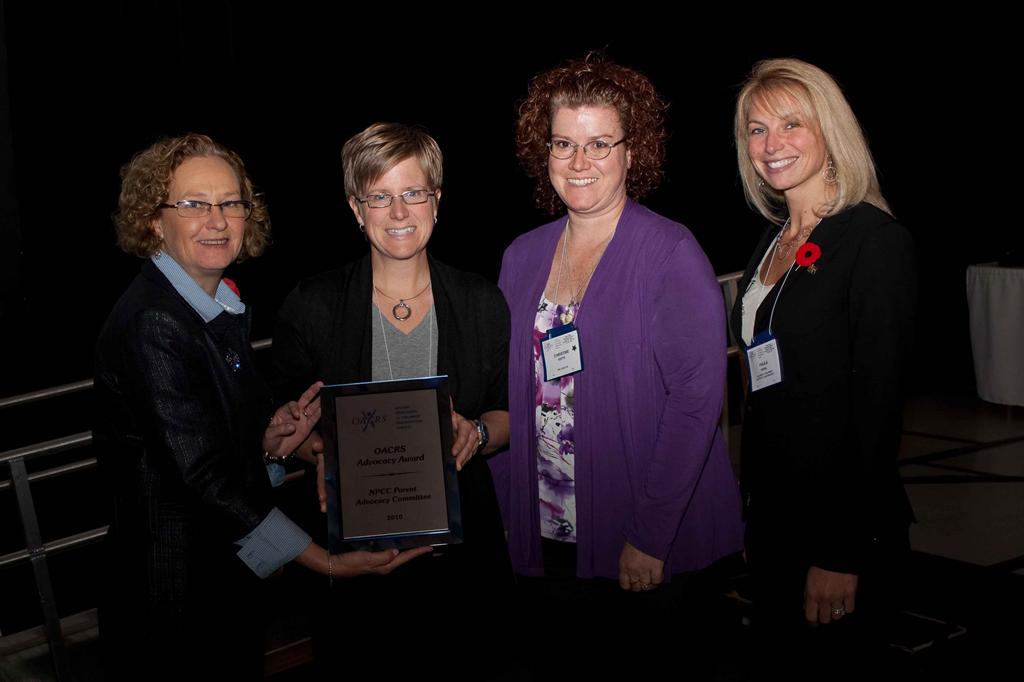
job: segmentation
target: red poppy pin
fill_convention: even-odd
[[[821,250],[819,246],[812,242],[805,242],[798,250],[795,256],[796,263],[800,266],[807,267],[809,273],[813,274],[818,270],[814,264],[821,257]]]
[[[232,291],[240,298],[240,291],[236,283],[232,280],[228,278],[223,278],[222,280],[227,287]]]

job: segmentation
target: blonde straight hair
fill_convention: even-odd
[[[829,74],[814,65],[795,59],[773,59],[758,62],[742,87],[737,98],[734,126],[734,133],[739,172],[748,204],[773,223],[782,224],[787,216],[784,196],[762,181],[748,155],[748,122],[751,108],[754,104],[777,116],[798,116],[805,124],[813,127],[824,140],[828,156],[835,170],[835,195],[821,215],[832,215],[863,202],[869,203],[890,214],[889,206],[881,194],[873,160],[861,127],[837,83]]]

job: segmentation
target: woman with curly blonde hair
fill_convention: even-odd
[[[221,274],[236,259],[260,254],[270,233],[267,213],[238,156],[202,134],[165,139],[136,155],[122,170],[122,190],[115,220],[122,249],[145,259],[142,270],[115,305],[98,339],[96,357],[97,418],[93,436],[113,503],[109,540],[108,582],[101,610],[101,629],[109,679],[180,679],[202,673],[226,679],[262,679],[261,581],[291,560],[321,574],[344,577],[367,573],[386,573],[418,553],[356,552],[331,557],[272,504],[270,476],[308,436],[320,415],[317,382],[297,400],[275,409],[270,394],[255,368],[249,350],[249,314],[236,287]]]

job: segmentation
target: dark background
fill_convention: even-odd
[[[444,198],[430,250],[440,259],[496,280],[502,251],[515,236],[550,219],[533,208],[532,186],[517,167],[513,137],[516,107],[534,73],[603,46],[612,58],[647,73],[670,105],[667,181],[645,204],[691,228],[719,274],[742,270],[766,222],[746,207],[736,174],[731,122],[735,93],[754,60],[791,55],[816,63],[838,78],[869,137],[886,198],[918,242],[921,282],[918,341],[912,369],[915,391],[973,392],[964,281],[968,263],[993,260],[1022,243],[1015,208],[1018,111],[1009,104],[1020,87],[1016,56],[1001,35],[1000,18],[940,20],[930,15],[903,27],[845,18],[842,24],[789,7],[734,8],[722,21],[684,24],[632,7],[588,19],[515,9],[515,14],[485,21],[467,12],[446,20],[429,7],[406,9],[369,5],[341,14],[285,2],[271,9],[239,2],[126,2],[62,7],[0,0],[0,397],[91,377],[93,342],[110,308],[139,268],[139,260],[117,251],[110,217],[117,204],[120,165],[161,136],[203,131],[240,153],[271,208],[275,242],[264,256],[231,269],[255,315],[254,339],[270,336],[278,304],[299,279],[357,257],[367,250],[343,198],[339,153],[344,140],[378,119],[424,124],[445,151]],[[80,499],[97,497],[94,472],[34,486],[46,540],[105,524],[105,509]],[[89,397],[85,394],[41,407],[0,412],[0,451],[89,428]],[[95,606],[94,585],[103,562],[94,547],[51,560],[62,615]],[[28,566],[0,572],[5,591],[0,628],[5,634],[39,622]],[[0,494],[0,555],[24,547],[12,494]]]
[[[916,237],[921,257],[922,294],[919,381],[970,389],[973,383],[966,319],[963,271],[970,262],[992,260],[1020,242],[1020,228],[1007,229],[1016,187],[987,158],[1016,155],[1014,113],[1001,108],[1020,78],[1008,79],[1010,48],[1001,55],[997,20],[977,32],[968,26],[889,28],[802,28],[774,10],[738,31],[733,20],[655,31],[657,17],[646,15],[643,36],[630,30],[630,20],[594,20],[593,26],[622,26],[592,40],[587,25],[539,15],[535,24],[526,14],[504,25],[461,16],[457,26],[419,10],[391,15],[372,9],[336,16],[287,4],[271,9],[230,2],[155,2],[151,0],[56,10],[37,4],[2,2],[5,55],[0,74],[0,145],[2,284],[1,396],[90,376],[93,340],[108,311],[138,268],[138,260],[117,251],[110,217],[118,198],[120,165],[160,136],[203,131],[239,152],[270,205],[275,242],[263,257],[232,269],[246,300],[255,310],[255,338],[270,336],[276,307],[298,279],[361,255],[366,249],[344,201],[338,151],[347,138],[378,119],[425,124],[446,154],[444,197],[431,251],[443,260],[496,279],[503,248],[517,235],[548,219],[533,208],[531,185],[516,165],[513,137],[516,108],[533,74],[594,47],[605,47],[612,58],[647,73],[670,104],[667,179],[646,204],[692,229],[719,274],[742,269],[765,222],[745,206],[736,171],[731,125],[734,95],[754,60],[793,55],[818,64],[837,77],[865,128],[879,168],[884,195]],[[943,371],[923,370],[930,359],[943,361]]]

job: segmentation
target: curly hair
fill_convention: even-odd
[[[160,249],[161,241],[152,228],[152,222],[160,209],[159,205],[166,202],[175,171],[185,161],[194,157],[215,157],[223,159],[233,170],[239,182],[242,199],[253,203],[253,211],[246,224],[239,260],[260,255],[270,240],[270,219],[261,195],[256,193],[242,161],[237,154],[202,134],[190,133],[183,136],[163,139],[137,154],[121,169],[122,184],[118,207],[114,217],[118,246],[127,253],[144,258],[150,256]]]
[[[650,193],[661,181],[665,150],[665,114],[667,107],[648,78],[635,70],[616,64],[598,52],[592,52],[582,59],[573,60],[538,75],[531,81],[526,99],[520,104],[516,135],[517,156],[526,173],[535,180],[535,198],[538,207],[553,214],[563,211],[563,204],[552,187],[548,174],[549,152],[546,144],[551,140],[551,123],[556,112],[563,107],[574,109],[586,106],[607,106],[616,109],[625,134],[632,163],[627,175],[626,189],[629,196],[637,200]]]

